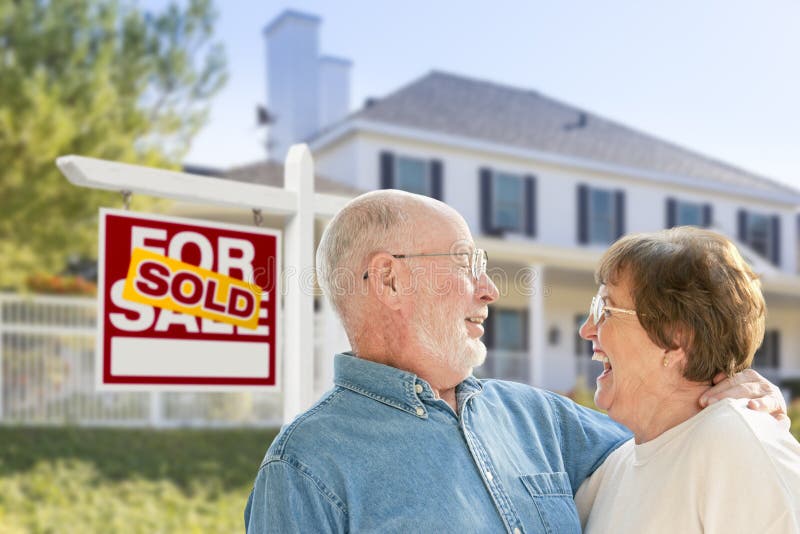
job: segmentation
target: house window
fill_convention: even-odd
[[[591,357],[593,353],[591,341],[583,339],[580,335],[579,330],[587,318],[587,314],[579,314],[575,315],[575,319],[574,351],[576,356],[584,356]]]
[[[775,215],[769,215],[742,210],[739,210],[738,237],[741,242],[749,246],[752,250],[776,265],[780,265],[780,218]]]
[[[525,343],[525,316],[524,312],[513,310],[496,310],[494,324],[494,348],[503,350],[516,351],[526,350]]]
[[[769,330],[765,332],[763,343],[755,353],[753,363],[753,367],[758,369],[773,370],[780,368],[780,332],[777,330]]]
[[[597,189],[590,189],[589,216],[589,228],[590,232],[589,237],[590,242],[604,244],[611,243],[615,238],[615,214],[613,193],[609,190]]]
[[[415,158],[399,156],[395,158],[395,181],[394,188],[413,193],[430,196],[431,188],[428,165],[427,161]]]
[[[797,274],[800,274],[800,214],[798,214],[796,218],[796,234],[795,232],[796,238],[796,256]]]
[[[522,176],[512,174],[496,172],[493,181],[493,224],[495,229],[524,233],[525,229],[525,203],[524,184]]]
[[[441,161],[436,159],[429,160],[408,156],[398,156],[391,152],[385,151],[380,153],[380,188],[385,189],[398,189],[413,193],[429,196],[436,199],[442,200],[443,165]]]
[[[583,386],[592,391],[596,386],[596,379],[603,371],[604,366],[601,364],[592,360],[593,350],[591,341],[581,338],[578,331],[587,317],[587,313],[581,313],[574,316],[575,331],[574,346],[576,380],[583,380]]]
[[[582,244],[595,244],[608,245],[624,234],[625,220],[625,196],[624,191],[596,188],[581,184],[578,188],[578,242]]]
[[[766,216],[758,214],[749,214],[746,227],[745,242],[755,251],[765,257],[770,257],[770,219]]]
[[[482,366],[476,370],[476,375],[480,377],[491,377],[524,382],[528,382],[529,376],[529,360],[527,350],[527,319],[528,315],[526,310],[499,309],[491,308],[486,327],[484,341],[491,352]]]
[[[668,228],[684,225],[702,227],[710,227],[712,220],[712,208],[711,204],[706,204],[679,200],[672,198],[668,198],[666,204],[667,211],[666,226]]]
[[[531,236],[536,236],[536,178],[533,176],[495,171],[485,168],[479,170],[480,184],[481,219],[483,233],[489,235],[502,235],[506,232],[522,233]]]
[[[700,226],[702,223],[702,207],[698,204],[686,202],[678,202],[677,206],[676,221],[676,225],[683,225]]]

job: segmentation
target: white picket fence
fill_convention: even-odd
[[[164,427],[186,426],[209,427],[254,426],[277,426],[281,423],[283,399],[281,393],[235,392],[229,393],[179,392],[95,392],[95,351],[97,311],[96,299],[86,298],[0,294],[0,423],[32,425],[47,424],[69,424],[99,426],[141,426]]]

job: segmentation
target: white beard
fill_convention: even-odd
[[[451,304],[444,304],[436,301],[436,296],[426,296],[425,301],[420,303],[412,322],[418,341],[426,351],[449,368],[467,373],[484,362],[486,357],[486,348],[481,340],[469,337],[464,322],[463,312]]]

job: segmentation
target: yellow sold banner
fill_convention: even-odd
[[[122,296],[130,301],[251,329],[255,329],[258,325],[261,291],[247,282],[187,263],[141,248],[134,248],[131,253],[131,258]]]

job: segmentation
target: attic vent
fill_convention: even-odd
[[[573,123],[569,123],[565,124],[563,128],[567,131],[584,128],[587,126],[588,120],[588,116],[585,112],[581,111],[578,116],[577,121]]]

